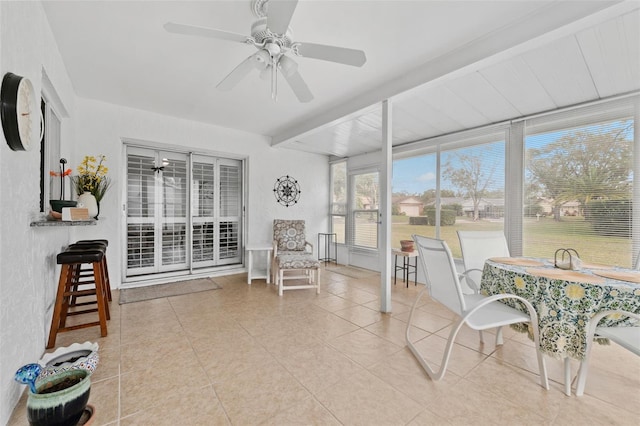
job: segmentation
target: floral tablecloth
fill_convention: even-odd
[[[591,275],[600,283],[579,282],[571,280],[557,279],[536,275],[530,267],[495,262],[487,259],[484,267],[481,283],[481,292],[485,295],[504,293],[516,294],[530,301],[537,311],[539,323],[541,348],[544,353],[555,358],[561,359],[568,356],[579,360],[583,359],[586,346],[586,327],[590,318],[597,313],[606,310],[621,309],[633,312],[640,312],[640,284],[595,276],[591,270],[583,269],[579,273]],[[630,320],[610,315],[600,325],[630,326]],[[539,269],[554,269],[552,262],[545,259],[532,259],[542,263]],[[525,308],[518,301],[508,299],[502,302],[526,312]],[[523,325],[517,329],[524,332],[527,327]]]

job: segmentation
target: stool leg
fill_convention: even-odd
[[[103,337],[107,336],[107,326],[106,322],[107,318],[107,302],[105,299],[105,287],[101,270],[101,262],[94,262],[93,265],[94,274],[96,285],[96,295],[98,307],[97,306],[98,312],[101,332],[101,336]]]
[[[70,269],[70,265],[62,264],[61,269],[53,314],[48,341],[46,348],[49,349],[54,347],[58,330],[60,324],[64,295],[68,279],[68,275],[71,273]]]
[[[109,277],[107,261],[106,252],[103,258],[103,265],[102,265],[104,273],[105,279],[105,288],[108,300],[110,303],[112,300],[112,293],[110,285],[110,281]]]

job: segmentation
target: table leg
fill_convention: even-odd
[[[273,253],[269,250],[267,250],[267,260],[266,258],[267,266],[266,270],[267,272],[266,283],[269,284],[271,283],[271,253]]]
[[[251,285],[252,273],[252,250],[248,250],[247,252],[248,254],[247,258],[248,257],[247,261],[248,263],[247,278],[247,282],[250,286]]]
[[[395,255],[394,258],[394,285],[396,285],[397,279],[397,269],[398,271],[397,262],[397,255]]]
[[[404,269],[404,275],[406,284],[406,288],[408,288],[409,282],[409,261],[410,261],[409,257],[404,257],[404,263],[403,261]]]

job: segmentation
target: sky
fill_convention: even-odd
[[[410,194],[421,195],[424,191],[436,188],[436,153],[393,161],[392,193],[404,192]],[[461,164],[456,159],[455,151],[473,156],[479,155],[485,160],[489,168],[494,167],[493,178],[494,184],[488,189],[504,189],[505,169],[505,141],[501,141],[470,147],[462,148],[452,151],[442,151],[441,168],[449,159],[454,166]],[[602,124],[598,124],[558,131],[527,135],[525,143],[525,149],[534,148],[539,148],[577,130],[598,131],[605,131],[623,128],[628,122],[624,120]],[[441,189],[447,189],[458,190],[451,183],[443,179],[441,183]],[[627,139],[633,139],[633,127],[627,130]]]

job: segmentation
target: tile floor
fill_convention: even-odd
[[[457,341],[445,379],[435,383],[425,375],[404,344],[404,332],[410,306],[420,287],[396,285],[392,293],[393,314],[379,313],[379,275],[356,273],[357,279],[325,269],[322,274],[323,288],[319,296],[312,290],[295,290],[278,297],[274,286],[258,280],[247,286],[245,274],[214,278],[224,289],[121,305],[116,290],[112,304],[108,338],[100,338],[97,326],[58,335],[57,346],[90,340],[100,343],[100,364],[93,376],[90,403],[96,407],[96,425],[306,425],[310,424],[385,425],[514,425],[531,424],[540,425],[637,424],[640,413],[640,359],[616,346],[596,346],[585,395],[580,398],[563,395],[562,362],[547,358],[551,389],[547,392],[539,386],[534,349],[526,336],[505,329],[505,346],[496,348],[490,338],[481,346],[475,333],[464,329]],[[429,360],[438,365],[452,318],[448,311],[432,300],[420,306],[413,334]],[[10,425],[27,425],[24,394],[13,414]]]

